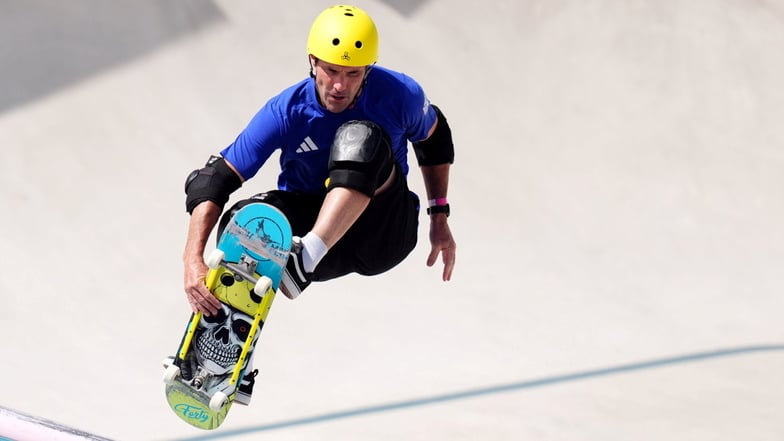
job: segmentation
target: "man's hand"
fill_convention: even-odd
[[[431,216],[430,233],[431,251],[427,260],[427,266],[433,266],[437,260],[439,253],[441,255],[444,266],[442,278],[445,282],[451,280],[452,272],[455,264],[456,254],[456,243],[447,222],[447,218],[445,214],[436,214]]]
[[[221,307],[220,301],[212,295],[206,287],[205,280],[208,268],[202,259],[194,259],[185,265],[185,276],[184,285],[187,298],[194,313],[202,312],[204,315],[209,316],[216,314]]]
[[[194,313],[203,312],[207,317],[216,314],[221,307],[221,303],[206,289],[205,280],[208,269],[203,257],[206,243],[212,228],[216,225],[222,209],[210,200],[197,205],[191,215],[185,249],[183,256],[184,270],[184,288],[189,303]]]

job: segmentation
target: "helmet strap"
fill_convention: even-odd
[[[353,108],[360,96],[362,92],[363,92],[366,85],[369,74],[373,67],[374,67],[375,63],[372,64],[367,66],[366,65],[366,70],[363,79],[362,84],[354,99],[350,105],[348,107],[349,109]]]

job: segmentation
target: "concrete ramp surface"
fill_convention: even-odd
[[[190,312],[182,287],[181,257],[187,224],[182,186],[188,173],[230,142],[268,98],[307,75],[305,41],[311,21],[329,2],[118,0],[6,0],[0,4],[0,191],[2,250],[0,257],[1,406],[114,440],[281,440],[784,440],[784,325],[781,320],[784,258],[784,1],[696,0],[692,1],[554,0],[361,2],[380,27],[380,64],[415,76],[451,121],[457,150],[448,193],[459,257],[452,282],[440,282],[440,267],[426,268],[428,224],[423,214],[419,246],[405,263],[378,278],[351,277],[314,286],[295,302],[279,296],[261,336],[254,365],[261,371],[250,408],[234,407],[222,429],[209,433],[190,428],[170,412],[164,399],[161,360],[175,350]],[[231,199],[274,188],[277,166],[275,158]],[[422,179],[414,168],[410,185],[422,194]],[[0,438],[12,436],[0,424]]]

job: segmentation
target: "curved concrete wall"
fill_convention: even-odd
[[[382,38],[381,63],[415,76],[450,118],[458,151],[450,185],[451,224],[460,248],[454,281],[442,284],[439,268],[426,268],[427,224],[421,226],[422,242],[406,263],[379,278],[352,277],[315,287],[294,302],[279,298],[263,334],[255,366],[262,370],[252,407],[234,409],[223,429],[204,438],[171,415],[164,400],[160,360],[175,349],[189,313],[181,285],[181,256],[186,224],[182,187],[186,174],[232,140],[267,98],[308,74],[303,45],[310,21],[328,2],[174,1],[10,0],[0,5],[0,62],[4,87],[0,93],[0,186],[2,251],[0,258],[1,405],[114,439],[258,439],[337,439],[774,440],[784,435],[781,412],[784,329],[780,319],[784,256],[784,127],[783,3],[716,0],[633,2],[619,0],[362,2],[378,23]],[[234,197],[274,187],[275,160]],[[421,179],[414,169],[411,184],[421,192]]]

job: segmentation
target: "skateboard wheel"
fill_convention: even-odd
[[[263,296],[272,286],[272,281],[269,277],[265,276],[261,276],[254,286],[254,293],[259,296]]]
[[[222,392],[218,391],[212,397],[209,404],[210,409],[214,411],[219,411],[228,400],[228,398],[226,394]]]
[[[174,364],[170,364],[165,370],[163,380],[166,384],[170,384],[174,382],[176,378],[180,375],[180,368]]]
[[[211,252],[206,261],[207,265],[210,269],[215,269],[219,268],[222,262],[225,257],[225,253],[220,249],[216,249]]]

